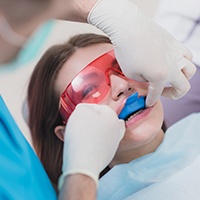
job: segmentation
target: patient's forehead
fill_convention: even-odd
[[[73,79],[85,66],[98,57],[103,54],[112,49],[114,47],[109,43],[102,43],[100,44],[96,44],[76,50],[76,52],[66,61],[61,69],[58,74],[55,87],[56,87],[56,92],[57,90],[60,96],[67,86]]]

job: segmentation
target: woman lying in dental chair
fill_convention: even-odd
[[[76,105],[83,103],[105,104],[112,108],[121,119],[124,120],[126,129],[125,134],[119,145],[115,155],[113,159],[102,173],[99,182],[98,195],[98,199],[111,199],[115,200],[128,198],[135,199],[193,199],[200,196],[199,184],[200,176],[196,169],[200,167],[199,157],[200,153],[200,114],[193,114],[175,124],[166,131],[163,127],[164,115],[162,105],[160,100],[153,106],[149,108],[145,107],[145,97],[147,94],[148,84],[145,82],[137,82],[126,77],[122,72],[115,58],[113,47],[108,38],[104,36],[92,34],[82,34],[73,37],[66,43],[58,45],[52,47],[45,53],[36,66],[31,78],[28,90],[29,124],[35,149],[49,176],[53,185],[57,190],[59,177],[62,171],[62,159],[64,135],[66,123],[68,127],[68,117],[76,111]],[[77,122],[73,124],[77,127]]]

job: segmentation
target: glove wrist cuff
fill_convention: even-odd
[[[63,172],[61,176],[59,178],[58,183],[58,187],[59,191],[60,191],[63,185],[65,177],[69,175],[81,174],[89,177],[92,179],[93,179],[97,186],[98,188],[98,176],[93,173],[89,172],[91,171],[81,170],[76,170],[78,171],[74,170],[71,170]]]

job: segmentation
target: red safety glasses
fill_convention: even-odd
[[[97,58],[80,71],[76,76],[66,88],[62,94],[60,98],[60,112],[63,119],[66,124],[69,117],[74,110],[77,104],[82,103],[92,103],[99,104],[105,97],[108,93],[110,89],[110,81],[109,77],[110,73],[113,73],[125,77],[121,70],[117,62],[114,53],[113,49]]]

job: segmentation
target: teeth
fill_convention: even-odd
[[[138,111],[132,115],[129,116],[125,121],[127,122],[133,118],[133,117],[137,115],[143,111],[143,109]]]

